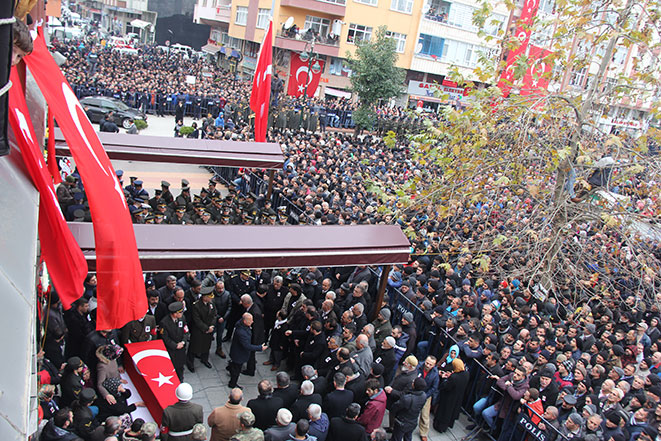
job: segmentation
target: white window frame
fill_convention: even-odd
[[[331,31],[331,23],[330,19],[315,16],[311,16],[307,15],[305,21],[304,30],[312,29],[316,30],[319,35],[325,38]]]
[[[243,26],[247,26],[248,7],[238,6],[237,5],[235,16],[235,24],[238,25]]]
[[[406,44],[406,41],[407,35],[395,32],[387,31],[386,30],[386,35],[396,41],[396,52],[400,53],[404,53]]]
[[[374,28],[368,26],[360,25],[354,23],[350,23],[349,27],[349,31],[347,35],[347,42],[351,44],[356,44],[357,41],[370,40]],[[358,39],[356,35],[362,35],[362,38]],[[353,38],[350,36],[353,31]]]
[[[413,0],[391,0],[391,5],[390,9],[394,11],[403,13],[408,14],[412,13],[413,4]]]
[[[256,28],[261,29],[266,29],[268,25],[270,17],[270,9],[264,9],[260,8],[258,11],[257,21],[256,24]]]
[[[378,7],[378,0],[354,0],[354,2],[362,4],[371,6]]]

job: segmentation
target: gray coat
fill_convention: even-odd
[[[264,433],[264,437],[265,441],[288,441],[290,437],[295,431],[296,426],[293,422],[286,426],[274,426],[268,429]]]

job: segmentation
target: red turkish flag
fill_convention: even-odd
[[[163,410],[168,406],[177,402],[175,391],[180,382],[167,351],[162,340],[154,340],[152,341],[126,344],[124,365],[128,373],[155,421],[160,426]]]
[[[313,97],[319,85],[321,74],[324,69],[324,61],[320,60],[314,61],[312,63],[319,63],[320,69],[318,73],[313,73],[309,65],[309,61],[302,61],[299,54],[293,54],[290,63],[290,72],[288,88],[288,95],[299,96],[305,94],[307,82],[307,97]]]
[[[259,52],[258,61],[253,81],[252,91],[250,101],[250,107],[255,113],[255,141],[260,142],[266,142],[266,134],[268,126],[268,118],[271,88],[272,62],[272,18],[269,25]]]
[[[553,52],[534,45],[530,45],[528,55],[532,62],[523,78],[523,85],[521,89],[521,95],[541,95],[547,90],[551,73],[553,68],[553,63],[545,59]]]
[[[39,235],[42,256],[47,266],[50,276],[64,306],[67,310],[73,302],[80,298],[84,290],[83,282],[87,273],[87,264],[81,250],[66,223],[58,202],[52,180],[39,147],[36,142],[36,137],[29,114],[21,81],[14,67],[10,77],[12,85],[9,91],[9,121],[18,142],[23,160],[33,183],[40,193],[39,216]]]
[[[97,267],[97,329],[119,329],[128,322],[142,317],[147,309],[147,303],[144,281],[131,219],[123,192],[107,155],[81,105],[48,50],[41,33],[34,43],[33,52],[25,60],[60,127],[74,158],[86,192],[94,227]]]
[[[498,86],[502,91],[503,97],[507,97],[511,91],[514,80],[514,66],[518,58],[526,51],[532,31],[532,26],[539,7],[539,0],[525,0],[523,6],[518,26],[515,32],[515,37],[518,41],[519,45],[509,52],[506,63],[506,66],[502,73]]]

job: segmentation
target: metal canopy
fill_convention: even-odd
[[[173,271],[227,269],[284,268],[307,266],[339,266],[395,264],[408,262],[410,244],[398,225],[318,226],[265,226],[217,225],[213,226],[193,225],[153,225],[135,224],[134,230],[143,271]],[[92,272],[96,271],[96,257],[92,224],[70,222],[69,226],[80,246]]]
[[[276,143],[266,143],[235,141],[180,138],[100,132],[98,136],[110,159],[150,162],[164,162],[216,166],[258,168],[280,170],[284,164],[284,157],[280,146]],[[70,156],[70,152],[60,128],[55,128],[55,136],[56,154],[62,156]]]

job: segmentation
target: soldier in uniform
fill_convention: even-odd
[[[186,361],[185,340],[185,336],[188,332],[188,328],[183,318],[184,306],[182,302],[177,301],[172,303],[168,307],[170,314],[162,319],[159,325],[161,338],[162,339],[171,359],[176,372],[180,380],[183,381],[184,375],[183,369]]]
[[[219,198],[221,197],[221,193],[220,192],[216,187],[217,183],[214,179],[210,179],[209,181],[208,190],[208,197],[211,199],[215,198]]]
[[[143,188],[143,181],[141,180],[136,180],[133,182],[134,194],[134,198],[140,198],[144,201],[148,201],[149,200],[149,196],[147,191]]]
[[[163,199],[168,206],[174,202],[174,198],[172,194],[169,189],[170,185],[170,183],[165,180],[161,181],[161,199]]]
[[[121,330],[120,340],[122,344],[150,341],[156,334],[156,321],[153,315],[147,315],[147,314],[140,319],[128,322]]]
[[[182,383],[176,388],[175,392],[178,402],[167,407],[163,411],[161,426],[160,431],[162,441],[192,441],[193,427],[197,424],[203,422],[203,409],[201,405],[189,402],[193,396],[193,390],[190,384],[186,383]]]
[[[237,415],[239,419],[241,429],[229,440],[232,441],[264,441],[264,435],[263,431],[257,428],[253,427],[255,422],[255,418],[254,414],[250,411],[246,411]]]
[[[209,354],[217,320],[217,311],[213,301],[214,297],[214,287],[208,287],[202,290],[202,297],[193,304],[192,309],[191,336],[189,344],[187,359],[187,367],[194,373],[194,360],[196,355],[200,355],[201,363],[208,368],[213,368],[209,361]]]

